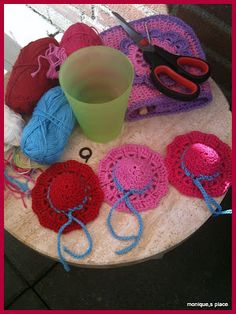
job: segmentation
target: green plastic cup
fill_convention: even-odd
[[[78,50],[69,56],[61,67],[59,74],[59,78],[60,84],[85,135],[90,139],[96,142],[100,142],[105,143],[117,137],[121,131],[123,123],[134,76],[134,72],[132,64],[126,56],[118,50],[104,46],[90,46]]]

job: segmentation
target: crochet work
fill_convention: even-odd
[[[84,199],[88,199],[81,210],[73,212],[73,216],[85,224],[95,219],[98,215],[100,207],[103,201],[103,193],[100,187],[98,178],[89,166],[73,160],[71,160],[61,163],[56,163],[43,172],[38,178],[35,186],[32,191],[32,209],[37,214],[40,224],[45,227],[58,232],[61,226],[67,222],[68,218],[62,211],[68,212],[71,209],[76,207],[83,203]],[[73,230],[82,228],[82,227],[73,220],[71,224],[64,229],[63,234]],[[50,206],[50,201],[52,202],[53,206],[59,210],[59,212]]]
[[[99,177],[102,188],[104,192],[105,198],[108,204],[113,205],[116,201],[122,197],[122,193],[118,190],[114,181],[114,175],[125,190],[132,190],[130,189],[140,190],[146,188],[145,192],[141,194],[134,194],[129,197],[131,205],[138,211],[143,211],[157,207],[160,200],[168,191],[168,174],[162,158],[158,153],[143,145],[127,144],[110,150],[103,160],[99,163]],[[125,203],[126,202],[122,202],[117,206],[117,210],[130,212]]]
[[[211,181],[203,180],[202,185],[208,194],[213,197],[217,197],[223,195],[231,185],[232,179],[232,162],[231,149],[228,145],[224,143],[215,135],[202,133],[197,131],[194,131],[187,134],[177,136],[172,143],[167,146],[167,154],[165,160],[169,175],[169,182],[179,190],[182,194],[203,198],[203,196],[198,187],[194,184],[192,178],[186,175],[186,174],[181,166],[181,161],[184,161],[185,166],[195,177],[206,176],[215,176]]]
[[[191,173],[195,176],[199,176],[203,174],[210,176],[217,172],[220,166],[220,158],[217,152],[212,148],[206,145],[198,143],[194,144],[192,144],[185,154],[184,157],[185,167],[186,165],[187,169],[191,169]]]
[[[150,78],[150,69],[148,64],[144,61],[142,52],[138,47],[120,26],[116,26],[101,33],[102,40],[105,45],[121,50],[130,59],[134,66],[135,72],[134,82],[126,115],[126,119],[130,121],[137,120],[157,115],[174,113],[178,112],[185,111],[204,106],[212,100],[211,90],[208,82],[201,84],[201,91],[199,97],[195,100],[186,102],[173,99],[161,94],[154,86]],[[181,20],[175,17],[166,15],[156,15],[131,22],[130,24],[145,37],[147,37],[145,27],[146,22],[152,41],[152,43],[161,47],[172,53],[179,55],[184,55],[193,56],[205,59],[205,55],[195,34],[191,28]],[[141,114],[139,112],[142,107],[147,107],[147,114]]]

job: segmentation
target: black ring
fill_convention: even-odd
[[[79,154],[79,155],[81,158],[86,160],[86,164],[92,155],[92,150],[88,147],[84,147],[80,149]],[[84,151],[88,151],[90,153],[85,155],[83,153]]]

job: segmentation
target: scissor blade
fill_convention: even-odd
[[[138,46],[140,46],[140,42],[143,38],[144,37],[133,28],[129,25],[130,24],[123,19],[118,13],[114,12],[112,12],[117,18],[119,20],[120,24],[123,28],[128,34],[135,42]]]

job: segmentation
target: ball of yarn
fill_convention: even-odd
[[[60,43],[60,47],[62,47],[65,49],[67,56],[68,56],[75,51],[81,48],[89,46],[101,45],[103,44],[101,38],[97,32],[91,27],[83,23],[78,23],[71,25],[65,32]]]
[[[47,60],[41,60],[41,70],[36,76],[32,77],[32,73],[38,69],[38,57],[44,55],[50,44],[51,43],[57,46],[59,45],[57,41],[53,38],[46,37],[35,41],[30,43],[22,49],[14,65],[10,75],[6,90],[5,101],[7,105],[15,111],[19,113],[31,114],[35,106],[41,97],[46,91],[55,86],[58,85],[58,80],[53,80],[46,77],[49,68],[49,64]]]
[[[21,148],[24,154],[33,160],[41,164],[51,164],[57,161],[62,154],[65,146],[76,122],[73,112],[60,86],[58,86],[51,89],[43,95],[35,108],[31,119],[23,130],[21,141]]]
[[[4,151],[10,150],[9,149],[13,146],[19,146],[23,128],[25,123],[20,114],[16,113],[8,107],[8,106],[4,104]]]

